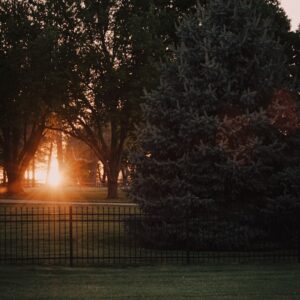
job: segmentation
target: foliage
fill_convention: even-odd
[[[54,29],[48,26],[43,12],[45,8],[39,1],[2,1],[0,7],[0,33],[1,37],[0,48],[0,93],[1,97],[0,106],[1,121],[0,128],[0,146],[3,152],[3,162],[8,178],[10,192],[17,192],[21,190],[21,181],[30,161],[34,155],[45,131],[45,123],[49,114],[55,105],[65,94],[65,80],[61,73],[60,62],[58,58],[59,48],[58,38]]]
[[[297,85],[296,86],[298,90],[299,93],[300,89],[300,24],[299,27],[297,31],[293,33],[291,37],[292,41],[293,48],[294,50],[293,55],[292,72],[297,81]]]
[[[120,170],[123,151],[129,136],[140,119],[139,107],[144,88],[151,87],[157,83],[157,70],[156,65],[159,60],[164,60],[168,52],[167,46],[172,36],[175,21],[180,17],[181,13],[190,7],[195,1],[187,1],[184,5],[177,2],[171,5],[172,1],[139,1],[135,0],[125,1],[92,1],[73,2],[72,9],[72,16],[65,16],[66,20],[76,19],[76,23],[65,21],[68,29],[64,34],[71,52],[70,79],[72,83],[69,100],[59,113],[63,116],[63,130],[73,136],[80,139],[90,146],[98,158],[106,168],[108,177],[108,198],[116,198],[118,174]],[[69,39],[70,35],[76,37]],[[58,15],[62,14],[58,11]]]
[[[48,122],[48,116],[54,109],[64,120],[54,129],[62,130],[86,142],[94,151],[97,156],[107,168],[109,177],[109,197],[116,197],[117,178],[125,142],[136,123],[140,120],[139,105],[144,88],[152,86],[158,81],[156,64],[160,59],[164,60],[168,52],[167,46],[174,37],[174,24],[196,1],[190,0],[185,2],[168,0],[162,1],[88,1],[63,0],[59,1],[16,1],[8,0],[1,2],[1,28],[2,40],[1,69],[2,123],[16,131],[13,143],[7,140],[3,133],[1,137],[1,148],[9,157],[5,158],[8,171],[9,182],[19,182],[29,161],[33,156],[41,140],[45,130],[45,122],[47,128],[53,128],[53,124]],[[29,133],[34,133],[34,142],[27,137]],[[12,123],[15,118],[19,120],[17,125]],[[8,133],[8,129],[3,127],[3,132]]]
[[[178,29],[179,45],[174,54],[174,62],[163,69],[160,86],[146,96],[146,102],[143,108],[146,125],[140,132],[139,138],[140,148],[132,160],[135,165],[131,195],[141,206],[146,213],[158,215],[168,224],[175,220],[182,220],[205,214],[208,210],[224,214],[243,208],[247,213],[266,206],[269,198],[274,198],[276,182],[272,179],[291,166],[299,166],[299,135],[298,99],[289,92],[290,82],[290,73],[287,50],[278,37],[288,33],[278,25],[278,18],[288,24],[283,13],[275,2],[238,0],[213,0],[205,7],[198,7],[196,14],[187,17]],[[284,115],[294,117],[293,128],[286,124]],[[283,104],[281,117],[276,113],[279,103]]]

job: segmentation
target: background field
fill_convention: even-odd
[[[78,186],[74,187],[65,187],[53,188],[45,186],[42,186],[34,188],[27,188],[24,190],[25,194],[13,196],[8,198],[4,193],[3,189],[2,194],[0,189],[0,203],[2,199],[7,199],[29,201],[56,202],[83,202],[98,203],[107,202],[106,196],[107,194],[107,189],[103,187],[82,187]],[[119,203],[122,202],[129,202],[129,200],[126,196],[126,193],[121,189],[119,191],[119,199],[110,199],[109,202]]]
[[[137,299],[156,300],[203,299],[207,300],[218,299],[234,300],[238,299],[249,300],[295,300],[300,298],[300,265],[238,265],[236,266],[220,266],[147,267],[115,269],[91,268],[58,268],[0,267],[0,290],[1,300],[53,299],[60,300],[72,299],[76,300],[93,299]]]

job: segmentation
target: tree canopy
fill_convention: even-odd
[[[277,3],[260,0],[251,1],[243,0],[212,0],[205,7],[199,6],[196,13],[186,17],[178,29],[179,46],[174,53],[174,62],[164,67],[159,87],[147,95],[143,110],[146,126],[140,131],[139,138],[140,149],[133,158],[134,169],[131,195],[146,212],[170,218],[185,218],[202,212],[207,209],[215,209],[220,208],[224,211],[236,203],[242,207],[263,206],[270,198],[274,198],[275,177],[293,166],[299,166],[299,135],[298,98],[288,90],[291,86],[290,69],[286,46],[278,37],[288,32],[288,27],[283,31],[277,26],[278,14]],[[278,120],[287,115],[290,110],[295,121],[289,130],[280,127]],[[281,103],[281,115],[276,114],[279,103]],[[279,17],[283,16],[279,9]]]
[[[47,25],[43,11],[44,7],[39,1],[2,1],[0,5],[0,95],[0,113],[1,117],[0,130],[0,147],[2,148],[3,164],[6,170],[9,186],[9,192],[20,192],[21,184],[25,172],[38,147],[44,133],[47,117],[59,99],[65,95],[64,90],[65,82],[60,69],[60,62],[58,58],[59,44],[56,31]]]
[[[144,89],[153,87],[157,83],[158,75],[157,62],[167,59],[169,42],[173,40],[172,32],[176,21],[184,11],[189,9],[194,1],[188,1],[183,5],[169,1],[82,1],[72,6],[77,23],[70,27],[71,32],[75,32],[76,38],[69,45],[73,50],[70,77],[71,84],[69,101],[62,108],[59,112],[63,119],[62,130],[88,144],[105,167],[108,178],[108,198],[116,198],[118,177],[124,148],[129,136],[140,119],[140,106]]]
[[[230,1],[199,1],[206,8],[196,9],[196,0],[181,1],[177,0],[72,0],[50,1],[28,0],[21,1],[5,0],[0,3],[0,112],[1,116],[0,133],[0,160],[7,173],[10,191],[19,191],[24,173],[37,150],[46,130],[53,129],[62,131],[85,142],[92,150],[105,167],[108,178],[108,198],[116,198],[118,177],[121,165],[126,160],[124,152],[135,134],[134,128],[146,122],[145,137],[151,122],[163,122],[157,117],[152,120],[152,110],[162,118],[167,114],[170,119],[163,121],[165,129],[164,133],[176,147],[170,152],[164,149],[166,159],[182,155],[201,140],[204,145],[214,145],[213,151],[220,163],[227,171],[229,162],[242,161],[245,179],[250,174],[245,166],[253,161],[255,138],[261,137],[250,125],[254,120],[271,140],[284,132],[290,135],[295,132],[281,125],[286,121],[275,112],[281,110],[282,103],[294,110],[293,98],[281,90],[297,86],[299,73],[299,32],[291,33],[288,19],[276,0]],[[163,72],[160,86],[157,91],[148,95],[145,106],[145,120],[142,115],[140,106],[145,100],[143,91],[159,87],[160,61],[169,65]],[[213,175],[220,166],[210,165],[207,157],[203,156],[204,161],[196,163]],[[156,147],[157,137],[152,137],[151,129],[147,138],[151,149]],[[270,118],[275,121],[268,129],[265,125]],[[186,146],[177,148],[178,139]],[[188,185],[198,185],[199,177],[195,182]],[[206,15],[207,11],[214,12],[211,16]],[[56,120],[55,125],[52,121],[54,115]],[[285,95],[283,100],[277,95]],[[192,170],[187,161],[186,167]],[[181,126],[187,127],[184,132]],[[148,150],[143,154],[150,155]],[[273,102],[273,108],[268,107]]]

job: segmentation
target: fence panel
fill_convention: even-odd
[[[275,236],[270,222],[262,223],[258,228],[252,228],[252,223],[240,215],[220,219],[215,216],[207,216],[189,220],[167,221],[157,216],[144,215],[137,206],[76,205],[72,206],[56,205],[28,205],[24,206],[12,205],[0,205],[0,264],[41,264],[74,265],[107,265],[181,263],[189,263],[198,264],[203,263],[263,261],[267,260],[278,261],[297,261],[299,257],[299,233],[298,228],[281,233],[281,237]]]

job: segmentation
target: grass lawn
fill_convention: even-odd
[[[191,299],[225,299],[232,300],[239,299],[248,300],[267,299],[278,300],[300,299],[300,265],[228,265],[226,266],[172,266],[125,268],[72,268],[44,267],[0,267],[0,300],[53,299],[59,300],[76,299],[80,300],[89,299],[154,299],[168,300]]]
[[[109,201],[106,198],[107,192],[107,188],[85,187],[54,187],[43,186],[35,188],[27,188],[24,190],[24,194],[9,197],[9,199],[19,200],[53,202],[85,202],[100,203]],[[109,202],[117,202],[115,203],[124,202],[128,202],[125,191],[124,193],[120,188],[119,193],[119,199],[110,199]],[[5,191],[3,188],[2,193],[0,189],[0,199],[7,199],[7,195],[3,192]]]

